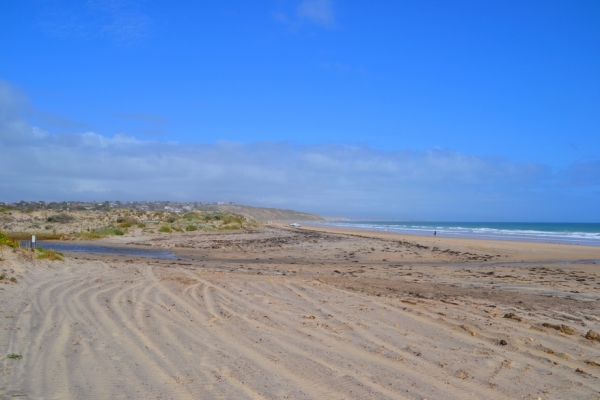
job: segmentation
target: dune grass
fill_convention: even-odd
[[[61,214],[57,214],[49,216],[46,220],[47,222],[51,222],[62,223],[64,224],[73,222],[76,219],[74,217],[68,214],[64,213],[59,213]]]
[[[192,212],[185,213],[179,221],[189,224],[185,229],[189,231],[188,227],[193,226],[201,230],[229,230],[253,228],[259,227],[260,223],[256,221],[247,218],[242,215],[218,211],[192,211]]]
[[[89,232],[74,233],[73,236],[78,237],[85,239],[98,239],[114,235],[120,236],[126,234],[122,229],[109,226],[102,228]]]
[[[134,218],[130,217],[120,217],[117,219],[118,227],[121,228],[128,228],[134,226],[138,224],[138,220]]]
[[[104,214],[95,219],[83,214],[69,213],[57,213],[44,218],[47,225],[30,223],[30,228],[24,227],[19,228],[20,232],[1,233],[0,238],[0,246],[20,247],[20,241],[30,241],[33,233],[38,241],[65,240],[81,239],[86,240],[101,239],[110,236],[122,236],[136,228],[141,228],[144,233],[163,233],[249,229],[258,227],[262,223],[241,215],[219,211],[189,211],[184,214],[175,214],[171,212],[135,213]],[[149,226],[155,229],[146,230]],[[150,224],[158,224],[155,227]],[[151,220],[147,218],[155,218]]]
[[[15,241],[27,240],[31,240],[32,233],[20,232],[11,232],[6,234],[9,238]],[[65,236],[68,236],[65,234],[43,233],[36,233],[36,240],[59,240]]]
[[[19,248],[20,246],[19,240],[11,237],[7,234],[1,231],[0,232],[0,246],[6,246],[14,248]]]
[[[44,249],[43,247],[37,247],[38,254],[37,257],[39,259],[43,259],[60,261],[64,261],[64,255],[60,252],[48,249]]]

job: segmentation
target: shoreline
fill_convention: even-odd
[[[396,241],[415,242],[422,246],[435,247],[446,247],[450,249],[466,248],[481,251],[500,253],[504,257],[480,263],[485,266],[502,265],[524,265],[541,262],[558,265],[562,263],[572,264],[600,264],[600,247],[559,243],[500,240],[473,238],[463,238],[436,236],[426,236],[392,232],[385,232],[373,230],[312,225],[303,225],[300,230],[353,236],[359,238],[373,238]],[[209,238],[215,238],[231,235],[253,235],[248,231],[236,231],[232,232],[215,232],[179,233],[143,235],[139,233],[132,235],[116,236],[92,240],[75,240],[61,241],[51,240],[38,242],[38,246],[44,247],[44,243],[55,243],[61,246],[112,248],[153,253],[163,250],[170,253],[176,257],[164,259],[180,259],[189,261],[189,255],[195,251],[176,244],[164,246],[156,244],[188,237]],[[290,228],[287,223],[275,222],[264,227],[276,227],[293,233],[297,228]],[[121,254],[101,251],[93,254],[119,255],[136,257],[136,254]],[[462,266],[475,265],[472,261],[454,263],[458,267]],[[413,264],[431,264],[431,260],[413,260]],[[62,251],[83,254],[91,254],[84,251],[57,250]]]
[[[327,227],[311,225],[303,225],[301,229],[313,230],[315,231],[369,237],[375,237],[389,240],[412,241],[432,246],[466,247],[481,250],[494,250],[506,253],[520,253],[525,258],[518,261],[543,262],[593,262],[600,261],[600,247],[559,243],[499,240],[468,238],[453,238],[438,236],[426,236],[368,230],[334,227]]]
[[[541,230],[539,235],[535,235],[519,234],[517,230],[512,234],[488,233],[480,233],[444,232],[443,229],[451,229],[447,227],[440,227],[432,226],[429,230],[421,229],[399,228],[389,227],[388,229],[384,224],[379,227],[374,226],[371,228],[364,226],[357,226],[361,222],[356,220],[356,226],[336,226],[329,222],[322,223],[310,221],[306,221],[302,225],[307,226],[346,229],[353,230],[379,232],[384,232],[402,235],[407,235],[423,237],[433,236],[433,232],[437,231],[439,237],[462,239],[493,240],[503,241],[520,242],[546,243],[563,244],[583,246],[591,246],[600,247],[600,240],[581,237],[574,238],[566,237],[561,238],[551,237],[551,231],[547,232],[549,235],[543,235]],[[346,224],[355,222],[351,222],[341,221]],[[490,230],[495,228],[486,228]]]

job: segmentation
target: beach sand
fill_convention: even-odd
[[[256,230],[210,233],[196,232],[156,235],[135,234],[103,240],[97,244],[169,249],[182,260],[161,260],[136,257],[66,253],[65,262],[33,259],[31,253],[4,248],[0,265],[6,276],[0,283],[0,348],[5,354],[21,354],[23,359],[1,359],[0,392],[6,398],[35,399],[147,399],[262,398],[273,399],[600,399],[600,342],[589,331],[600,332],[600,260],[600,247],[428,237],[310,227],[295,229],[282,225],[268,225]]]

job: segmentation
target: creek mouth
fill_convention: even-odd
[[[123,247],[87,244],[64,243],[45,241],[44,242],[38,241],[37,246],[45,249],[63,252],[82,253],[126,256],[143,257],[147,258],[173,260],[181,260],[181,258],[176,256],[173,252],[159,249],[152,249],[132,247]],[[23,242],[21,246],[27,247],[30,242]]]
[[[180,261],[205,261],[203,260],[194,260],[193,258],[177,256],[174,252],[162,249],[142,247],[126,247],[116,246],[98,245],[86,243],[70,243],[50,241],[38,241],[37,246],[47,249],[62,252],[83,253],[105,255],[110,255],[127,256]],[[468,267],[472,268],[485,267],[527,267],[545,265],[567,265],[590,264],[600,264],[600,260],[579,260],[575,261],[539,261],[517,262],[500,262],[496,261],[486,262],[452,262],[442,263],[428,262],[424,263],[420,262],[406,262],[402,264],[417,266],[420,265],[432,266],[455,267]],[[30,241],[21,241],[21,247],[30,247]]]

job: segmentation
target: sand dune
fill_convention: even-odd
[[[335,272],[280,275],[284,263],[263,265],[261,274],[218,269],[225,264],[222,258],[214,265],[153,261],[120,257],[68,257],[65,262],[35,261],[14,253],[7,253],[2,267],[20,278],[17,284],[2,285],[2,298],[0,346],[8,352],[24,355],[22,360],[3,359],[0,392],[9,398],[126,398],[199,399],[203,398],[378,399],[511,399],[515,398],[590,399],[600,398],[600,367],[592,364],[600,359],[600,343],[584,339],[583,334],[600,323],[593,301],[569,300],[583,305],[576,310],[564,311],[540,308],[529,310],[462,293],[446,300],[405,294],[381,295],[374,283],[387,275],[372,276],[372,284],[359,286],[366,278],[346,278]],[[545,321],[564,323],[566,319],[579,333],[571,336],[541,325]],[[439,274],[438,279],[468,289],[468,275],[451,278]],[[512,311],[516,318],[501,318]]]

